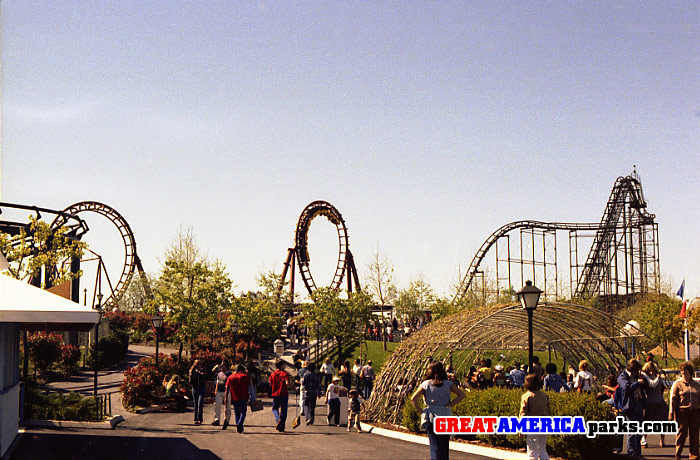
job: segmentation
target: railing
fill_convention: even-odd
[[[97,413],[97,419],[101,420],[112,415],[111,406],[111,393],[106,393],[104,394],[100,394],[95,397],[97,403],[96,407]]]

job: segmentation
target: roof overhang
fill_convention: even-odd
[[[0,323],[19,323],[22,330],[52,330],[56,331],[79,330],[87,331],[99,321],[99,314],[95,310],[33,286],[5,275],[0,275]]]

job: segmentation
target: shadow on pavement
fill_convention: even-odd
[[[210,451],[200,449],[184,438],[172,437],[135,437],[80,435],[68,435],[64,432],[60,433],[28,433],[24,434],[12,454],[10,460],[82,459],[86,460],[93,459],[167,460],[182,459],[191,460],[195,459],[214,460],[220,459]]]

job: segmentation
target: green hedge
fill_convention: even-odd
[[[85,397],[73,392],[66,394],[55,393],[45,394],[34,388],[27,387],[25,393],[24,418],[29,419],[54,420],[67,421],[99,421],[97,416],[98,412],[98,401],[93,397]]]
[[[496,416],[518,416],[523,390],[491,388],[491,389],[467,392],[465,400],[453,409],[453,415],[462,416],[487,415]],[[552,455],[574,460],[593,458],[600,460],[612,455],[612,448],[621,445],[621,438],[617,436],[600,436],[591,439],[583,435],[549,435],[547,439],[548,452]],[[610,406],[598,402],[593,395],[577,393],[548,393],[552,415],[583,416],[585,420],[614,420],[615,416]],[[526,447],[524,438],[517,435],[479,435],[477,436],[458,436],[464,439],[478,439],[491,445],[518,449]],[[409,398],[404,404],[403,425],[411,431],[419,432],[420,418]]]
[[[129,340],[129,333],[118,329],[114,329],[105,337],[100,337],[99,341],[96,347],[92,345],[90,356],[87,363],[89,368],[94,368],[95,363],[94,359],[96,358],[98,369],[104,369],[110,367],[123,361],[128,350]]]

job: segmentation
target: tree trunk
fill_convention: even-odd
[[[182,355],[183,349],[183,342],[181,341],[179,345],[178,360],[178,364],[182,363],[181,362]]]

